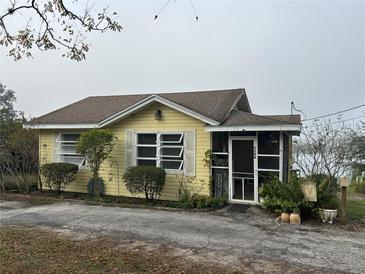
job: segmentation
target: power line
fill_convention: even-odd
[[[155,15],[154,20],[156,20],[160,14],[167,6],[171,0],[167,0],[163,6],[157,14]]]
[[[190,3],[195,14],[195,19],[198,21],[199,18],[196,10],[192,1],[193,0],[189,0]]]
[[[163,12],[166,7],[167,7],[171,0],[167,0],[160,10],[155,14],[154,19],[154,20],[158,19],[159,15]],[[195,15],[196,22],[197,20],[198,22],[199,17],[196,9],[194,5],[192,0],[189,0],[191,6]],[[175,0],[174,1],[175,3]]]
[[[361,116],[355,117],[347,119],[334,122],[327,123],[330,125],[333,124],[342,123],[358,119],[363,118],[365,118],[365,115],[363,115]],[[316,126],[317,125],[313,125],[309,126],[303,126],[303,128],[311,128]]]
[[[364,107],[365,105],[365,104],[364,104],[350,108],[340,111],[324,115],[320,116],[307,119],[302,120],[302,122],[308,121],[315,120],[322,118],[328,117],[334,115],[343,113],[349,111],[362,107]]]

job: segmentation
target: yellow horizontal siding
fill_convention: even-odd
[[[191,190],[199,193],[209,195],[210,190],[209,173],[209,168],[204,166],[203,160],[205,156],[205,152],[210,148],[210,133],[205,132],[205,123],[159,103],[153,103],[145,108],[114,124],[109,127],[118,139],[117,143],[112,152],[109,159],[104,162],[100,171],[100,176],[105,180],[105,193],[109,195],[115,195],[132,196],[126,188],[122,178],[125,168],[125,134],[126,130],[142,131],[149,131],[153,132],[195,130],[196,134],[196,153],[195,157],[196,161],[196,175],[187,187]],[[54,140],[59,131],[40,130],[40,155],[41,163],[53,162],[54,144]],[[177,200],[181,175],[167,174],[165,186],[161,198],[165,200]],[[87,183],[91,175],[89,171],[81,169],[75,181],[71,183],[67,190],[75,192],[86,192]],[[155,120],[154,115],[157,109],[162,110],[162,120]],[[42,149],[44,144],[46,144],[46,149]],[[119,166],[119,179],[118,174],[117,166]]]

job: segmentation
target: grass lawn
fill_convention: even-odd
[[[137,247],[130,249],[117,248],[117,244],[106,239],[102,240],[73,240],[48,231],[8,226],[2,226],[0,230],[0,273],[143,273],[214,273],[225,273],[224,269],[213,265],[207,265],[183,260],[181,257],[169,255],[169,249],[161,247],[152,251],[145,250]]]
[[[354,220],[363,223],[365,223],[365,195],[356,194],[350,191],[349,192],[348,194],[347,213],[350,220]]]

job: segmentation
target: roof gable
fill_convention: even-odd
[[[136,111],[139,106],[143,106],[145,102],[149,103],[153,101],[157,101],[170,106],[189,115],[213,125],[223,122],[237,102],[245,94],[244,89],[234,89],[230,90],[220,90],[192,92],[168,93],[132,95],[102,96],[95,96],[89,97],[34,119],[32,122],[37,125],[53,125],[72,126],[90,124],[93,128],[96,125],[107,125],[107,121],[111,121],[119,115],[119,119],[125,117],[125,113],[131,110]]]

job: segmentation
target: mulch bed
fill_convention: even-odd
[[[45,190],[41,191],[33,191],[28,194],[10,193],[0,193],[0,199],[11,201],[26,201],[32,204],[48,204],[60,202],[70,202],[81,203],[91,205],[95,205],[119,207],[144,208],[161,210],[174,211],[202,212],[213,211],[219,208],[179,208],[178,202],[160,200],[154,203],[141,198],[137,198],[121,196],[117,196],[103,195],[99,198],[93,197],[88,194],[82,193],[65,192],[60,195],[56,193]]]

